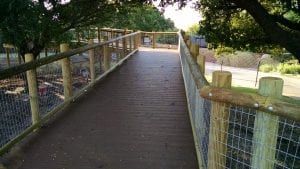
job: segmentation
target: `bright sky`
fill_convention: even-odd
[[[178,8],[177,5],[171,6],[171,5],[166,8],[165,11],[164,16],[167,18],[169,18],[174,21],[176,27],[180,29],[187,30],[188,27],[194,24],[200,23],[199,22],[201,18],[199,11],[196,11],[196,10],[192,8],[192,4],[188,4],[186,7],[180,10],[176,9]]]

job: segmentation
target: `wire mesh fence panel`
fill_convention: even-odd
[[[13,46],[9,45],[4,45],[6,46],[5,49],[2,45],[0,48],[0,70],[1,70],[18,65],[22,63],[23,61],[21,57],[18,53],[18,49]]]
[[[102,64],[103,62],[103,47],[99,47],[94,49],[95,57],[95,64],[94,62],[95,67],[95,71],[96,77],[100,76],[103,72]]]
[[[161,33],[159,34],[155,34],[155,47],[159,48],[163,48],[176,49],[178,48],[178,35],[176,33],[172,34],[165,34]]]
[[[70,57],[71,70],[72,78],[72,88],[73,92],[75,95],[85,86],[90,82],[90,72],[89,63],[90,65],[89,59],[88,52],[84,52],[84,53],[77,54]]]
[[[38,93],[39,95],[39,104],[40,112],[42,117],[52,110],[56,107],[64,102],[64,91],[62,73],[62,69],[61,65],[58,60],[56,62],[45,65],[37,68]]]
[[[26,74],[22,73],[14,76],[8,79],[0,80],[0,148],[7,143],[12,139],[18,135],[24,130],[31,125],[31,114],[29,97],[28,92],[28,88],[26,82]]]
[[[268,168],[281,169],[295,169],[300,167],[300,154],[299,150],[300,144],[300,123],[290,120],[285,119],[275,120],[270,123],[279,124],[278,131],[273,131],[270,129],[255,127],[255,118],[260,118],[257,115],[258,111],[250,108],[247,108],[236,105],[232,105],[222,104],[224,105],[223,109],[219,107],[219,111],[226,111],[230,114],[228,119],[218,116],[216,120],[222,123],[228,123],[228,130],[225,128],[212,128],[215,132],[214,134],[220,137],[213,137],[218,139],[213,140],[219,147],[210,146],[209,148],[215,156],[219,156],[219,158],[207,159],[212,161],[216,167],[214,168],[247,169],[261,169],[257,166],[268,166]],[[258,132],[262,134],[260,137],[272,138],[275,137],[276,146],[274,148],[270,142],[258,141],[254,139],[254,133]],[[254,153],[255,146],[260,148],[258,153]],[[220,151],[220,147],[225,147],[225,153]],[[273,152],[270,157],[266,156],[266,150],[268,153]],[[226,135],[226,140],[222,139],[222,135]],[[225,158],[225,163],[222,162],[221,158]],[[266,122],[266,118],[260,121]],[[256,163],[262,163],[260,162],[266,163],[262,165]],[[212,139],[208,141],[211,143]],[[214,127],[211,124],[210,127]]]

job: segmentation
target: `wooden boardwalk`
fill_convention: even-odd
[[[155,50],[142,48],[137,54],[132,57],[122,66],[97,85],[94,89],[75,103],[56,120],[47,126],[42,128],[35,138],[30,140],[12,163],[16,169],[194,169],[198,168],[192,134],[192,130],[190,125],[179,57],[177,51],[171,50]]]

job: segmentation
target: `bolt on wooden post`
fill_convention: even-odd
[[[226,103],[212,102],[212,106],[210,118],[209,144],[208,149],[208,169],[224,169],[226,165],[227,140],[228,135],[229,117],[229,113],[227,109],[226,108]],[[224,88],[231,88],[232,75],[230,72],[226,71],[215,71],[212,75],[212,85],[213,87]]]
[[[29,94],[30,102],[32,117],[32,125],[40,123],[40,119],[39,104],[39,96],[38,91],[37,76],[36,69],[31,69],[33,70],[28,70],[26,73],[28,85]],[[25,54],[25,63],[30,62],[34,60],[34,58],[33,54]]]
[[[64,99],[67,100],[71,98],[73,94],[72,89],[72,78],[71,71],[70,58],[68,57],[61,60],[62,66],[63,85],[64,87]],[[65,43],[64,43],[60,45],[60,53],[69,51],[69,45]]]
[[[107,71],[110,67],[110,57],[109,44],[105,44],[103,47],[103,52],[104,58],[103,63],[104,61],[103,66],[105,71]],[[104,36],[104,41],[108,41],[108,36]]]
[[[279,116],[274,115],[264,112],[258,111],[255,118],[253,134],[253,145],[252,152],[253,154],[251,162],[251,167],[255,168],[266,169],[272,169],[274,168],[276,148],[278,131],[279,123]],[[264,77],[260,79],[258,93],[263,96],[266,96],[279,99],[282,97],[283,85],[283,81],[281,78],[271,77]],[[270,110],[273,105],[265,105],[270,106]]]
[[[95,73],[95,54],[94,49],[90,49],[88,53],[89,53],[89,58],[90,70],[90,74],[91,82],[94,83],[95,81],[96,76]],[[94,43],[93,39],[90,39],[89,42],[90,46],[91,45]]]

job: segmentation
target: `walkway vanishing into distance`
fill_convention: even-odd
[[[198,168],[192,133],[188,113],[185,93],[178,52],[174,50],[157,50],[140,48],[139,52],[133,56],[122,66],[102,81],[93,89],[79,100],[75,102],[58,118],[48,125],[44,127],[36,134],[35,138],[28,141],[11,163],[11,168],[22,169],[114,169],[194,169]]]

